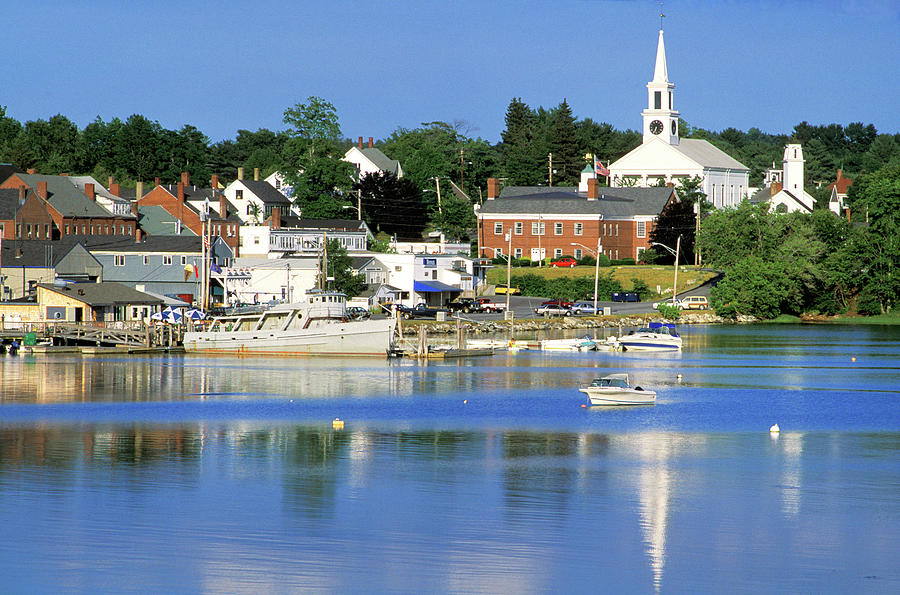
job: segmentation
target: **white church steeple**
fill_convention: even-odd
[[[653,80],[647,83],[648,95],[648,107],[642,112],[643,124],[643,142],[646,143],[655,138],[661,139],[672,145],[679,145],[678,126],[679,113],[674,109],[674,84],[668,81],[665,49],[662,29],[660,28]]]

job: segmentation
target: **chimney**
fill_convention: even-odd
[[[258,167],[254,167],[254,181],[259,181],[259,169]]]
[[[273,229],[280,229],[281,225],[281,207],[273,207],[270,222],[270,227]]]
[[[93,201],[96,201],[95,188],[93,183],[86,183],[84,189],[85,195]]]
[[[597,200],[599,195],[599,181],[595,178],[590,178],[587,181],[588,190],[587,188],[587,200],[592,201]]]
[[[154,179],[154,183],[156,187],[160,186],[160,179],[159,177],[155,177]]]
[[[361,149],[363,148],[363,138],[364,137],[360,136],[358,138],[358,148]]]
[[[37,189],[37,193],[39,197],[45,200],[48,200],[47,181],[39,181],[36,185]]]
[[[136,228],[135,233],[135,239],[136,243],[141,243],[143,238],[142,237],[143,234],[141,229],[140,228]]]
[[[120,197],[120,184],[116,183],[111,183],[113,184],[110,184],[109,190],[112,195],[116,197]]]
[[[185,171],[181,173],[181,177],[182,183],[184,187],[189,187],[190,185],[190,178],[189,173]]]
[[[218,176],[215,174],[213,174],[211,180],[211,186],[213,190],[217,190],[218,188]]]
[[[30,168],[26,170],[26,173],[30,175],[33,175],[37,173],[37,170],[33,168]]]
[[[227,206],[228,204],[227,199],[224,194],[220,194],[219,199],[219,213],[221,218],[226,219],[228,215],[227,210]]]
[[[242,167],[238,167],[237,172],[237,176],[238,180],[243,180],[244,174],[244,168]]]
[[[26,197],[27,191],[27,186],[21,185],[23,186],[19,186],[18,190],[18,194],[19,204],[23,203]]]
[[[184,188],[184,183],[180,181],[177,185],[177,194],[176,196],[178,203],[183,204],[185,199]]]
[[[842,169],[839,168],[837,172],[837,180],[838,182],[842,181],[843,177]]]
[[[784,185],[780,182],[773,182],[770,186],[770,196],[774,196],[775,195],[782,190],[783,186]]]
[[[369,137],[368,140],[368,148],[373,148],[373,137]]]
[[[60,173],[59,175],[62,177],[68,177],[71,175],[68,173]]]
[[[131,203],[131,211],[132,213],[136,218],[139,214],[139,208],[138,201],[136,200],[132,202]]]
[[[499,180],[495,178],[489,178],[487,181],[487,199],[492,200],[498,198],[499,194]]]
[[[114,181],[114,176],[110,175],[108,178],[108,187],[110,187],[113,185]]]
[[[136,200],[140,200],[142,198],[143,192],[143,183],[142,181],[138,181],[137,183],[136,181]]]

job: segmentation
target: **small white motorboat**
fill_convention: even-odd
[[[677,332],[674,324],[668,323],[651,322],[648,326],[618,338],[617,342],[620,349],[627,351],[652,350],[680,350],[682,346],[682,339]]]
[[[590,400],[591,405],[638,405],[655,404],[656,396],[655,391],[646,390],[638,386],[630,387],[629,378],[627,373],[614,373],[593,380],[589,386],[579,389],[579,391],[587,394]]]
[[[547,350],[582,351],[590,351],[597,350],[597,344],[593,338],[589,336],[585,336],[580,338],[564,339],[549,339],[541,341],[541,350]]]

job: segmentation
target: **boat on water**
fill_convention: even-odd
[[[313,290],[307,293],[305,298],[299,302],[272,306],[258,311],[213,317],[205,329],[186,332],[183,339],[184,349],[189,352],[299,356],[308,355],[363,356],[388,356],[392,350],[396,323],[396,318],[352,320],[347,312],[345,295],[338,292]]]
[[[628,373],[614,373],[593,380],[590,385],[578,390],[588,395],[591,405],[605,406],[616,405],[640,405],[655,404],[656,398],[655,391],[646,390],[638,386],[632,387],[629,382]]]
[[[617,338],[618,348],[628,351],[651,350],[680,350],[682,346],[682,339],[678,334],[673,323],[650,322],[647,327],[643,327],[626,335]]]
[[[547,350],[583,351],[592,351],[598,349],[598,345],[592,337],[588,336],[568,339],[549,339],[541,341],[541,350]]]

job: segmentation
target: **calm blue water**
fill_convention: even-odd
[[[900,592],[900,327],[798,326],[686,327],[683,354],[521,352],[460,361],[152,357],[0,356],[0,554],[0,585],[4,592],[400,592],[530,593],[559,592]],[[658,391],[655,407],[588,408],[577,387],[608,371],[628,371],[636,383]],[[767,429],[776,421],[783,431],[773,437]],[[332,429],[334,418],[344,419],[344,430]]]

